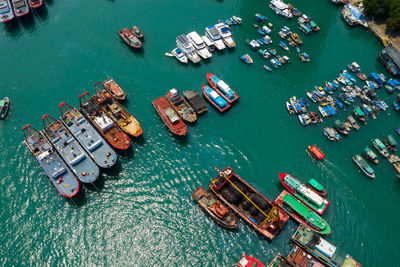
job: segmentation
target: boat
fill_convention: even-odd
[[[8,97],[4,97],[1,101],[0,99],[0,118],[1,120],[5,119],[6,115],[7,116],[9,108],[10,102]]]
[[[46,114],[42,118],[44,130],[44,134],[46,137],[55,148],[58,152],[61,157],[77,177],[80,182],[85,183],[92,183],[96,181],[99,175],[99,169],[75,138],[74,138],[63,124]]]
[[[304,23],[300,23],[299,25],[299,29],[305,34],[307,35],[311,33],[312,31],[311,29],[307,27]]]
[[[245,41],[249,46],[251,48],[254,50],[255,50],[261,46],[254,40],[252,40],[246,39]]]
[[[202,85],[202,90],[203,94],[209,102],[221,112],[223,112],[227,110],[231,105],[221,96],[214,90],[208,86]]]
[[[177,37],[176,36],[176,41],[177,47],[181,49],[184,54],[188,59],[194,63],[198,63],[201,59],[197,53],[194,47],[186,35],[183,34]]]
[[[371,178],[375,178],[375,174],[374,171],[369,165],[361,156],[362,155],[358,154],[352,157],[353,161],[353,162],[357,164],[357,165],[367,176]]]
[[[266,19],[268,18],[264,16],[257,13],[256,15],[255,13],[255,19],[257,22],[264,23],[264,21],[268,20]]]
[[[191,195],[193,200],[202,208],[202,210],[221,226],[230,229],[238,229],[238,220],[235,214],[234,214],[224,205],[212,194],[207,190],[203,187],[200,187],[193,191]]]
[[[290,267],[295,266],[279,253],[278,254],[267,266],[268,267]]]
[[[318,160],[322,160],[325,156],[315,145],[311,146],[309,145],[307,148],[307,150],[311,155],[312,156],[316,159]]]
[[[113,97],[120,101],[124,101],[126,98],[126,92],[111,78],[108,79],[102,83],[105,89],[106,88],[113,96]]]
[[[309,56],[306,52],[301,52],[303,53],[299,54],[299,57],[302,62],[308,62],[310,61],[310,57]]]
[[[240,60],[241,60],[247,64],[252,64],[253,62],[253,61],[249,54],[245,54],[241,56],[240,55]]]
[[[45,173],[48,178],[60,195],[71,198],[79,192],[79,183],[76,176],[69,168],[51,144],[45,137],[42,132],[38,131],[28,124],[22,128],[24,136],[24,142]]]
[[[295,244],[289,253],[286,259],[289,263],[286,265],[281,266],[283,267],[295,266],[298,267],[322,267],[324,266],[318,259],[296,244]]]
[[[282,209],[291,217],[298,222],[305,225],[311,229],[321,234],[331,234],[331,229],[328,223],[321,217],[316,213],[306,206],[304,205],[296,198],[284,189],[274,202]]]
[[[187,62],[188,64],[188,60],[187,58],[180,48],[176,48],[172,50],[171,53],[176,59],[182,63],[186,64]]]
[[[222,80],[214,74],[208,73],[207,74],[207,80],[211,87],[216,91],[227,101],[231,104],[239,99],[239,95],[234,91]]]
[[[180,136],[185,136],[187,132],[187,127],[185,123],[183,121],[177,114],[174,110],[171,104],[170,104],[165,96],[162,96],[152,101],[153,106],[164,123],[173,134]]]
[[[320,30],[320,28],[314,21],[310,20],[309,19],[308,25],[310,25],[311,29],[316,32]]]
[[[226,205],[263,236],[271,240],[278,234],[289,219],[288,215],[281,209],[273,203],[249,184],[245,180],[235,173],[233,169],[229,167],[225,167],[211,182],[209,186],[211,191]]]
[[[120,150],[127,150],[130,146],[130,138],[119,128],[117,124],[113,122],[101,108],[101,107],[97,105],[93,98],[89,94],[89,92],[86,92],[79,96],[80,106],[80,111],[86,118],[97,130],[110,145],[114,148]]]
[[[338,120],[335,120],[334,125],[334,126],[338,132],[346,136],[346,135],[350,135],[348,134],[350,133],[348,129],[346,129],[346,128],[342,121]]]
[[[360,80],[364,81],[367,80],[367,76],[363,73],[359,72],[358,74],[357,72],[357,76]]]
[[[314,192],[318,194],[322,197],[326,197],[328,195],[327,191],[323,186],[323,185],[319,183],[319,182],[314,179],[310,179],[307,183],[306,186],[310,189],[314,191]]]
[[[243,254],[241,259],[237,264],[237,266],[240,267],[265,267],[265,265],[261,263],[262,262],[253,257],[249,256],[244,253]]]
[[[133,48],[137,48],[138,49],[142,47],[142,43],[141,42],[136,36],[132,30],[128,28],[124,28],[120,30],[119,29],[118,33],[122,40],[129,46]]]
[[[265,65],[263,65],[263,68],[270,72],[273,70],[269,67],[270,66]]]
[[[292,18],[293,16],[293,15],[290,10],[288,6],[280,0],[271,0],[269,7],[273,10],[274,10],[276,14],[280,15],[286,18]]]
[[[323,122],[322,118],[317,114],[313,112],[310,112],[310,116],[312,120],[313,118],[315,121],[315,123],[319,123]]]
[[[318,109],[321,114],[323,117],[327,117],[328,115],[324,109],[320,106],[318,106]]]
[[[205,33],[215,45],[215,46],[218,50],[222,50],[226,48],[225,44],[224,43],[221,39],[221,36],[219,32],[216,28],[215,25],[211,25],[211,26],[205,28]]]
[[[222,39],[222,40],[228,48],[232,48],[236,46],[236,44],[228,27],[228,26],[223,23],[218,23],[220,24],[216,24],[215,27],[218,31]]]
[[[130,135],[135,137],[139,137],[143,132],[143,131],[139,123],[134,116],[133,116],[114,98],[110,92],[105,89],[103,85],[99,81],[95,85],[95,95],[93,95],[93,98],[96,102],[103,110],[108,116],[110,118],[125,132]]]
[[[269,61],[271,65],[275,68],[278,68],[279,65],[276,63],[275,59],[270,59]]]
[[[231,17],[239,24],[241,24],[242,23],[242,19],[239,17],[235,16]]]
[[[196,113],[192,108],[175,88],[173,88],[166,94],[166,98],[178,114],[184,121],[191,122],[191,123],[196,121],[197,119]]]
[[[396,152],[397,150],[397,142],[392,135],[389,134],[385,139],[385,142],[387,146],[391,151]]]
[[[206,59],[211,58],[212,56],[212,55],[206,46],[206,45],[203,40],[197,32],[194,31],[187,34],[187,37],[190,41],[196,50],[196,52],[201,58]]]
[[[303,42],[300,37],[299,37],[297,33],[293,33],[291,36],[292,39],[295,43],[300,45],[304,43]]]
[[[13,7],[15,17],[21,17],[29,13],[29,6],[27,0],[11,0],[11,3]]]
[[[10,0],[0,0],[0,21],[4,23],[11,21],[15,16],[14,14]]]
[[[348,254],[343,252],[341,249],[334,246],[330,243],[321,237],[321,235],[301,224],[291,238],[294,243],[309,253],[314,257],[320,261],[325,265],[331,267],[361,267],[361,265],[353,258]],[[318,267],[313,264],[312,266]]]
[[[366,120],[365,114],[361,109],[359,106],[355,106],[355,108],[353,112],[355,117],[362,122],[365,122]]]
[[[279,173],[279,177],[282,184],[286,190],[298,199],[304,204],[319,214],[322,215],[328,206],[329,205],[329,201],[325,199],[305,185],[298,180],[298,179],[291,175],[286,173]]]
[[[352,128],[356,129],[354,130],[359,130],[360,128],[360,127],[357,123],[355,119],[353,118],[351,114],[347,117],[347,121],[351,124]]]
[[[286,102],[286,106],[289,113],[289,114],[293,114],[296,113],[296,112],[293,106],[287,101]]]
[[[300,114],[299,113],[298,118],[302,126],[304,126],[308,125],[308,123],[305,117],[305,114]]]
[[[385,87],[385,91],[386,90],[388,94],[392,94],[394,92],[394,88],[391,86],[386,84],[384,87]]]
[[[281,46],[284,50],[289,51],[289,47],[287,46],[285,42],[281,41],[279,42],[279,46]]]
[[[216,47],[215,46],[214,42],[210,40],[211,39],[207,36],[205,35],[201,37],[204,42],[208,48],[210,52],[214,51]]]
[[[378,164],[379,162],[377,155],[367,146],[366,146],[363,152],[363,155],[366,159],[375,164]]]
[[[110,168],[115,165],[117,160],[117,156],[113,149],[108,145],[105,141],[93,127],[83,116],[78,110],[72,107],[64,102],[59,105],[61,113],[60,119],[64,125],[84,149],[86,153],[87,153],[100,168]]]
[[[131,30],[132,30],[132,31],[135,35],[136,37],[140,39],[144,38],[144,34],[143,33],[138,26],[134,25],[136,26],[133,26]]]
[[[377,138],[373,140],[372,139],[372,143],[374,147],[378,150],[379,154],[384,157],[387,158],[389,157],[389,153],[387,147]]]
[[[194,90],[184,91],[183,94],[184,96],[186,101],[187,101],[197,114],[202,114],[202,113],[207,111],[208,109],[208,108],[206,104],[199,94],[195,91]]]
[[[399,135],[400,135],[400,127],[396,127],[398,128],[395,128],[395,132]]]

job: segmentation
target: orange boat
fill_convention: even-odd
[[[85,93],[79,96],[80,106],[80,110],[85,117],[86,117],[97,130],[107,141],[111,146],[119,150],[127,150],[130,146],[130,140],[129,136],[122,131],[107,115],[95,102],[89,94],[89,92],[85,92]]]
[[[95,85],[96,94],[92,97],[96,102],[103,110],[113,121],[117,123],[120,128],[127,133],[135,137],[139,137],[143,132],[141,127],[138,121],[117,101],[108,90],[105,89],[103,85],[99,81]]]
[[[166,126],[167,126],[172,133],[175,134],[179,136],[185,136],[187,132],[187,127],[186,125],[183,121],[177,114],[170,103],[168,101],[165,96],[162,96],[152,101],[152,103],[154,107]]]
[[[126,92],[111,78],[110,78],[102,83],[105,88],[118,100],[122,101],[126,99]]]
[[[312,156],[316,159],[318,160],[322,160],[325,156],[314,144],[313,146],[309,146],[308,145],[307,150],[310,154]]]

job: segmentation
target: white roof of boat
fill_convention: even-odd
[[[337,248],[322,238],[321,239],[320,237],[319,242],[316,246],[317,249],[322,252],[330,258],[335,254],[336,249]]]
[[[203,41],[204,41],[207,46],[211,46],[215,44],[210,40],[211,39],[207,36],[205,35],[201,37]]]
[[[210,94],[214,99],[215,97],[215,99],[219,97],[219,94],[214,91],[211,91]]]
[[[287,4],[286,4],[279,0],[272,0],[271,3],[272,4],[276,6],[277,8],[282,9],[286,9],[288,8]]]
[[[218,86],[223,90],[227,92],[231,90],[230,88],[224,81],[220,80],[218,83]]]
[[[198,45],[200,45],[205,42],[203,40],[197,32],[193,31],[194,32],[190,32],[187,36]]]
[[[3,8],[8,6],[7,1],[5,0],[0,0],[0,8]]]

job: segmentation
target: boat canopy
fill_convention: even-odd
[[[312,187],[319,191],[323,191],[324,189],[324,188],[319,182],[314,179],[310,179],[308,182]]]
[[[395,147],[397,146],[397,142],[393,137],[393,136],[389,134],[387,137],[387,140],[390,145],[390,146]]]
[[[318,243],[315,248],[324,255],[330,258],[334,255],[336,251],[336,247],[331,244],[327,241],[321,238],[320,238]]]
[[[358,116],[364,116],[365,115],[363,111],[359,108],[356,108],[355,111],[356,112]]]
[[[375,139],[374,141],[380,150],[382,150],[386,148],[384,144],[382,143],[380,139]]]
[[[178,117],[177,117],[175,113],[171,108],[167,108],[165,111],[165,113],[171,122],[174,123],[180,120],[179,119]]]
[[[1,100],[0,101],[0,107],[3,107],[5,105],[6,101],[3,99]]]

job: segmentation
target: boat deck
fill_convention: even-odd
[[[205,102],[197,92],[193,90],[189,90],[184,92],[184,95],[187,100],[188,103],[190,104],[197,114],[200,114],[207,111],[208,109],[208,108]]]

